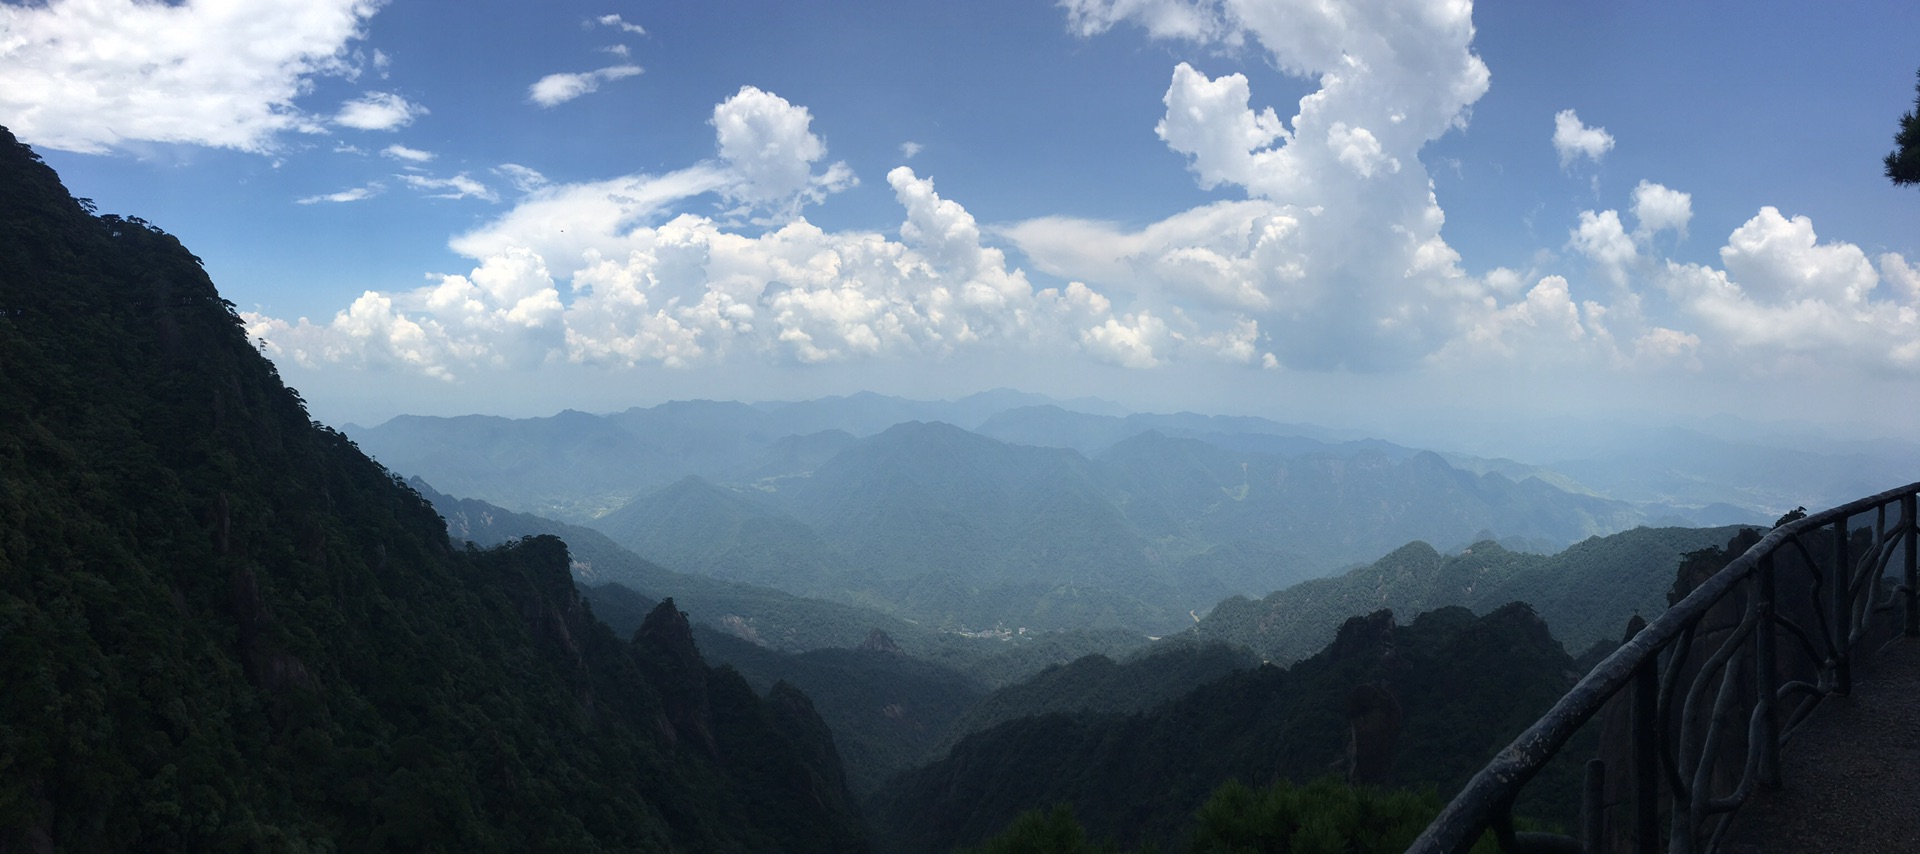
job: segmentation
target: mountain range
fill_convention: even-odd
[[[1075,412],[1021,393],[1000,390],[942,404],[871,395],[783,404],[684,401],[600,416],[571,412],[543,419],[405,417],[353,433],[358,442],[390,467],[466,497],[588,525],[647,559],[681,571],[875,609],[926,625],[951,629],[1103,627],[1157,636],[1177,631],[1225,596],[1263,594],[1376,559],[1415,539],[1454,548],[1491,536],[1516,549],[1543,552],[1650,522],[1687,523],[1685,511],[1715,522],[1752,516],[1728,507],[1639,506],[1598,496],[1559,473],[1510,461],[1442,455],[1259,418]],[[950,421],[892,420],[916,415],[954,418]]]
[[[1451,789],[1610,646],[1627,616],[1664,608],[1677,563],[1739,530],[1640,526],[1680,515],[1739,521],[1753,512],[1731,505],[1620,501],[1557,468],[1426,451],[1304,425],[1186,413],[1153,415],[1002,390],[944,403],[868,395],[785,403],[680,402],[603,416],[569,412],[548,419],[406,418],[354,434],[395,471],[310,416],[179,241],[140,219],[93,215],[31,151],[0,133],[0,595],[0,850],[942,850],[983,841],[1030,811],[1066,802],[1098,839],[1177,848],[1191,816],[1217,838],[1247,802],[1328,797],[1340,784],[1283,785],[1332,774],[1362,785]],[[1518,805],[1523,814],[1567,821],[1580,749]],[[1346,797],[1346,824],[1391,801],[1395,834],[1418,827],[1429,798]],[[1081,833],[1056,812],[1016,826]],[[1619,470],[1613,488],[1653,492],[1635,473]]]

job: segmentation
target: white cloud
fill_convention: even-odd
[[[481,371],[568,362],[609,367],[652,365],[680,368],[748,360],[776,364],[817,364],[895,358],[945,359],[980,347],[1054,353],[1078,352],[1120,365],[1145,368],[1185,359],[1257,365],[1259,324],[1243,316],[1219,323],[1200,322],[1175,309],[1116,310],[1112,300],[1083,284],[1038,290],[986,239],[973,215],[905,166],[887,176],[903,215],[898,239],[871,232],[828,233],[799,217],[750,236],[712,218],[670,211],[677,202],[704,193],[734,192],[741,186],[807,195],[821,175],[739,170],[742,163],[818,162],[826,151],[808,145],[804,109],[768,101],[744,120],[774,127],[747,134],[786,154],[700,164],[660,176],[633,176],[583,184],[541,185],[532,169],[500,167],[534,187],[511,211],[452,243],[478,263],[468,276],[433,276],[431,284],[402,293],[369,292],[323,323],[245,314],[250,333],[273,355],[308,367],[331,364],[394,369],[455,381]],[[411,174],[400,179],[424,187],[434,180]]]
[[[377,131],[391,131],[411,124],[416,118],[429,112],[425,107],[410,102],[400,95],[383,92],[368,92],[360,98],[345,102],[333,119],[335,124],[360,130]]]
[[[999,230],[1030,256],[1041,270],[1063,278],[1083,278],[1108,287],[1137,293],[1167,295],[1206,308],[1232,311],[1270,309],[1275,300],[1261,283],[1283,284],[1304,278],[1306,259],[1290,236],[1301,225],[1298,217],[1281,206],[1261,200],[1216,203],[1189,210],[1137,231],[1126,231],[1111,223],[1054,217],[1021,222]]]
[[[1536,360],[1545,352],[1567,350],[1587,341],[1590,335],[1572,298],[1568,281],[1560,276],[1546,276],[1526,292],[1525,298],[1498,308],[1490,297],[1486,302],[1487,311],[1447,350],[1442,350],[1441,360],[1466,352],[1489,353],[1511,359],[1523,353]]]
[[[372,64],[377,74],[383,79],[388,77],[391,64],[391,57],[380,49],[374,49],[372,56]]]
[[[522,193],[529,193],[548,185],[549,181],[542,173],[522,165],[511,163],[505,163],[494,168],[494,172],[506,178]]]
[[[618,65],[582,73],[558,73],[545,76],[530,86],[528,92],[528,101],[549,108],[597,91],[602,84],[643,74],[643,69],[633,65]]]
[[[1644,239],[1663,230],[1672,230],[1684,239],[1692,215],[1690,194],[1670,189],[1660,184],[1641,180],[1633,191],[1632,211],[1638,223],[1635,230],[1636,236]]]
[[[1913,287],[1911,267],[1897,254],[1882,255],[1878,269],[1856,245],[1842,242],[1820,243],[1808,217],[1786,217],[1770,205],[1731,233],[1720,253],[1724,269],[1668,261],[1657,283],[1700,328],[1700,350],[1749,372],[1830,371],[1843,362],[1870,369],[1911,375],[1920,371],[1920,288]],[[1883,272],[1894,287],[1881,289]]]
[[[1559,111],[1554,117],[1555,127],[1552,139],[1555,148],[1559,155],[1562,169],[1569,169],[1577,159],[1586,158],[1596,163],[1600,162],[1605,153],[1614,147],[1615,139],[1602,127],[1589,127],[1583,124],[1573,109]]]
[[[924,146],[917,142],[911,141],[907,141],[900,144],[900,149],[903,159],[911,159],[924,150]]]
[[[1920,303],[1920,272],[1897,253],[1885,253],[1879,257],[1881,276],[1895,288],[1904,300],[1910,303]]]
[[[1223,18],[1218,4],[1196,0],[1065,0],[1061,3],[1068,11],[1070,29],[1084,37],[1099,34],[1124,21],[1133,20],[1148,31],[1153,38],[1175,38],[1193,41],[1206,41],[1228,37],[1236,46],[1241,39]]]
[[[386,157],[413,163],[424,163],[433,160],[436,155],[431,152],[410,148],[397,143],[388,146],[380,152]]]
[[[456,200],[468,198],[476,198],[491,202],[499,201],[499,195],[491,189],[462,172],[450,178],[438,179],[416,174],[403,174],[395,176],[409,186],[428,193],[430,197]]]
[[[1489,71],[1473,51],[1470,6],[1395,0],[1347,6],[1302,0],[1265,3],[1230,0],[1070,0],[1069,27],[1087,36],[1126,22],[1138,23],[1149,35],[1227,47],[1258,43],[1276,67],[1318,83],[1289,120],[1270,107],[1254,108],[1249,80],[1239,73],[1212,78],[1187,61],[1176,65],[1163,101],[1167,110],[1155,130],[1171,149],[1183,154],[1202,188],[1237,187],[1251,197],[1244,203],[1217,203],[1130,233],[1099,223],[1044,219],[1008,227],[1006,232],[1041,269],[1101,286],[1133,286],[1168,305],[1225,319],[1225,313],[1252,312],[1278,361],[1292,367],[1376,370],[1410,366],[1454,337],[1477,307],[1485,286],[1458,269],[1458,255],[1440,235],[1445,219],[1419,155],[1425,144],[1466,123],[1468,108],[1488,90]]]
[[[826,156],[826,143],[810,131],[812,115],[805,107],[793,105],[780,96],[745,85],[736,94],[716,106],[710,123],[715,127],[719,156],[737,180],[723,191],[730,197],[752,206],[792,212],[805,203],[822,201],[826,195],[857,184],[845,162],[832,163],[822,175],[812,173],[813,164]]]
[[[548,361],[563,347],[562,309],[551,278],[537,257],[521,250],[490,259],[466,276],[438,276],[435,283],[397,296],[369,290],[325,324],[313,324],[303,317],[293,323],[254,313],[242,313],[251,339],[261,342],[267,354],[306,366],[324,364],[407,369],[442,380],[457,380],[456,368],[531,368]]]
[[[453,237],[449,247],[467,257],[481,259],[519,247],[530,248],[565,278],[586,264],[589,251],[608,257],[624,257],[634,246],[635,226],[660,218],[678,202],[722,189],[735,179],[715,164],[701,164],[663,175],[636,175],[576,184],[547,184],[531,191],[506,214],[471,231]]]
[[[1598,213],[1590,210],[1580,212],[1578,225],[1570,232],[1569,246],[1594,261],[1608,278],[1624,287],[1629,270],[1640,258],[1639,251],[1633,240],[1625,231],[1616,211],[1609,210]]]
[[[297,204],[308,205],[322,203],[343,203],[363,200],[379,194],[383,188],[381,184],[377,182],[364,186],[333,193],[305,197],[297,200]]]
[[[374,0],[267,0],[242,4],[168,4],[127,0],[53,0],[37,4],[0,4],[0,121],[27,142],[43,147],[99,154],[134,140],[192,144],[259,152],[270,151],[283,131],[317,132],[321,124],[294,104],[316,76],[351,74],[346,46],[363,35],[363,26],[380,4]]]
[[[1862,250],[1849,243],[1818,244],[1811,220],[1803,215],[1787,219],[1769,205],[1729,236],[1727,245],[1720,250],[1723,265],[1749,295],[1776,301],[1816,300],[1850,306],[1861,305],[1878,282],[1878,274]]]
[[[631,52],[627,45],[623,44],[604,45],[596,50],[623,58],[629,57]]]
[[[639,35],[646,35],[647,31],[639,25],[624,21],[620,14],[605,14],[593,20],[600,26],[612,27],[628,33]]]

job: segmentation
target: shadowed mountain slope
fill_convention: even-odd
[[[936,851],[978,843],[1024,811],[1067,803],[1094,839],[1113,839],[1125,846],[1172,846],[1210,792],[1230,779],[1261,787],[1279,779],[1299,781],[1342,772],[1360,782],[1413,786],[1434,785],[1446,796],[1572,684],[1572,662],[1531,610],[1516,602],[1481,618],[1457,608],[1431,612],[1402,627],[1385,611],[1347,621],[1331,646],[1286,670],[1268,665],[1226,675],[1145,713],[1055,713],[1013,720],[964,738],[941,760],[901,775],[865,802],[882,851]],[[1522,803],[1522,814],[1564,813],[1564,804]],[[1576,766],[1569,762],[1547,786],[1573,782]]]
[[[1235,596],[1219,603],[1194,629],[1200,637],[1244,645],[1279,663],[1294,661],[1325,645],[1347,616],[1385,607],[1402,614],[1416,614],[1453,605],[1483,611],[1512,600],[1530,602],[1571,650],[1584,650],[1596,642],[1616,640],[1634,613],[1650,619],[1665,609],[1673,574],[1682,554],[1724,543],[1738,528],[1639,528],[1605,537],[1593,537],[1551,556],[1509,551],[1492,542],[1475,543],[1461,554],[1442,555],[1424,541],[1407,544],[1370,565],[1333,577],[1308,581],[1255,600]]]
[[[194,258],[176,240],[139,220],[91,216],[28,149],[0,130],[0,686],[0,850],[860,850],[865,833],[847,795],[832,741],[804,694],[780,685],[763,699],[733,671],[706,667],[678,610],[658,607],[630,642],[616,637],[574,593],[565,544],[546,536],[483,552],[453,547],[433,507],[336,432],[317,424],[258,351]]]

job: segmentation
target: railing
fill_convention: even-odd
[[[1920,579],[1916,579],[1916,504],[1919,482],[1780,525],[1766,534],[1649,624],[1640,625],[1627,641],[1586,675],[1549,711],[1477,773],[1408,850],[1408,854],[1463,853],[1491,829],[1505,851],[1623,851],[1685,854],[1716,849],[1734,813],[1756,789],[1780,788],[1779,749],[1825,696],[1850,694],[1853,664],[1893,632],[1889,621],[1879,617],[1904,600],[1904,636],[1920,638]],[[1618,695],[1630,732],[1625,793],[1619,800],[1630,816],[1628,826],[1609,830],[1604,812],[1608,770],[1601,758],[1588,761],[1581,838],[1514,832],[1510,810],[1521,789],[1550,761],[1574,733]],[[1901,583],[1890,588],[1885,579],[1896,553],[1902,557]],[[1849,527],[1861,516],[1870,516],[1870,532]],[[1663,846],[1659,826],[1664,812],[1667,824]],[[1897,509],[1897,522],[1888,524],[1889,509]]]

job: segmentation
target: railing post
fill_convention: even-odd
[[[1758,782],[1762,788],[1778,790],[1782,785],[1779,763],[1780,748],[1774,711],[1779,676],[1776,667],[1775,592],[1775,555],[1770,552],[1760,557],[1758,572],[1759,613],[1754,638],[1756,708],[1754,713],[1759,720],[1758,744],[1751,746],[1759,751]]]
[[[1851,671],[1852,597],[1850,589],[1851,575],[1848,542],[1849,535],[1848,520],[1844,516],[1834,522],[1835,544],[1831,612],[1831,621],[1834,633],[1835,667],[1835,693],[1844,696],[1851,694]]]
[[[1659,654],[1655,653],[1635,669],[1631,689],[1631,736],[1633,787],[1633,848],[1636,854],[1658,854],[1660,837],[1658,825],[1660,779],[1658,718]],[[1645,622],[1636,615],[1629,639],[1645,626]]]
[[[1917,528],[1915,515],[1916,497],[1913,493],[1901,497],[1904,552],[1904,577],[1906,606],[1905,613],[1905,636],[1910,637],[1920,637],[1920,574],[1916,570],[1916,532]]]

